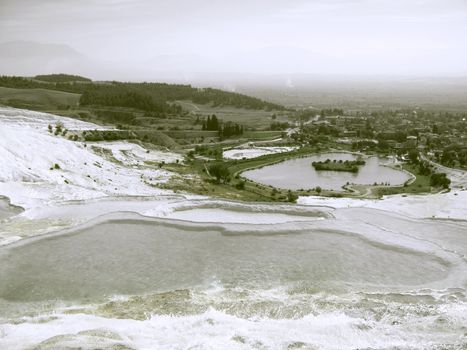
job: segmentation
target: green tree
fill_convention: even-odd
[[[419,156],[419,152],[416,150],[410,150],[408,154],[409,160],[414,164],[418,163]]]
[[[298,198],[298,196],[291,191],[289,190],[287,194],[287,201],[290,202],[296,202],[296,201]]]
[[[451,181],[446,175],[445,173],[435,173],[431,175],[430,180],[430,185],[434,187],[441,187],[445,189],[449,188]]]
[[[228,181],[230,177],[230,172],[226,164],[222,162],[217,162],[210,165],[209,164],[208,170],[210,175],[215,177],[218,184],[222,181],[224,183],[228,182]]]

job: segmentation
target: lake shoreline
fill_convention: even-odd
[[[414,175],[389,166],[379,161],[380,157],[372,155],[364,155],[360,153],[350,152],[331,152],[316,152],[296,157],[286,158],[271,164],[269,163],[242,171],[241,176],[249,181],[260,183],[263,185],[276,187],[287,190],[298,191],[300,195],[304,191],[318,187],[327,193],[330,191],[340,195],[354,197],[355,195],[346,191],[341,191],[344,185],[356,184],[356,181],[360,181],[359,185],[364,186],[369,186],[387,182],[387,178],[382,179],[382,176],[394,177],[398,173],[403,173],[407,175],[407,178],[398,180],[398,184],[392,184],[387,187],[401,186],[414,177]],[[377,164],[365,164],[356,174],[352,173],[329,171],[321,172],[311,168],[311,164],[303,164],[299,169],[293,162],[297,163],[305,158],[311,162],[324,160],[324,158],[332,158],[337,159],[336,156],[342,154],[362,157],[367,160],[377,159]],[[386,167],[391,170],[386,171],[387,175],[382,175],[380,171],[372,170],[373,174],[366,175],[371,166]],[[294,169],[286,169],[285,165],[276,166],[287,161]],[[269,178],[265,168],[270,167],[273,177]],[[280,185],[278,181],[285,181],[287,176],[287,184]],[[278,174],[284,174],[283,180],[279,180]],[[340,183],[335,182],[338,178],[342,178]],[[275,171],[271,168],[275,166],[279,168]],[[357,180],[364,175],[365,180]],[[319,180],[322,176],[324,181]],[[342,159],[344,160],[354,160],[353,159]],[[256,175],[252,176],[256,171]],[[263,175],[263,179],[259,178]]]

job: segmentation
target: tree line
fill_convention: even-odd
[[[92,80],[88,78],[81,76],[77,75],[61,74],[50,74],[46,75],[38,75],[33,78],[36,80],[53,83],[76,82],[88,82],[88,83],[92,82]]]
[[[218,131],[220,139],[227,138],[233,136],[238,136],[243,134],[243,126],[239,124],[229,121],[223,123],[221,119],[217,118],[217,117],[214,113],[212,116],[208,116],[205,120],[202,121],[202,130],[209,131]]]

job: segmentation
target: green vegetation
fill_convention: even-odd
[[[244,137],[249,139],[260,140],[267,140],[276,139],[282,137],[282,132],[280,131],[245,131],[243,134]]]
[[[384,187],[376,187],[373,193],[378,196],[407,193],[414,194],[431,193],[439,191],[439,189],[448,189],[450,182],[450,180],[446,178],[446,174],[434,173],[432,168],[427,163],[421,162],[417,162],[415,163],[407,163],[402,166],[403,170],[407,171],[415,176],[415,180],[406,182],[404,186]]]
[[[115,125],[118,129],[132,131],[128,133],[103,134],[98,132],[87,137],[94,140],[123,139],[127,134],[130,140],[136,138],[142,141],[173,148],[178,148],[190,145],[219,143],[229,139],[240,139],[247,130],[251,134],[243,140],[270,137],[261,132],[255,135],[256,130],[252,130],[252,125],[267,129],[272,112],[285,111],[284,107],[241,94],[227,92],[215,89],[201,89],[187,85],[152,83],[93,82],[83,77],[61,74],[52,74],[29,78],[0,76],[0,103],[15,107],[47,112],[74,118],[98,124]],[[222,115],[196,113],[184,107],[192,105],[197,112],[200,106],[206,110],[219,111]],[[244,120],[249,126],[243,125]],[[77,137],[72,135],[71,140]]]
[[[356,160],[352,161],[346,160],[345,161],[339,160],[332,160],[328,159],[325,161],[312,162],[312,166],[318,171],[335,171],[350,172],[357,173],[359,170],[359,166],[365,165],[365,161],[361,160]]]
[[[444,189],[448,189],[451,182],[450,179],[447,178],[445,173],[434,173],[436,174],[432,174],[430,178],[430,185],[436,187],[440,187]]]
[[[255,110],[265,109],[272,110],[285,110],[283,106],[261,100],[257,98],[237,93],[223,91],[218,89],[206,88],[197,88],[187,85],[156,83],[136,83],[108,82],[94,83],[83,78],[63,74],[42,76],[42,81],[19,77],[0,76],[0,86],[14,88],[43,88],[62,91],[82,94],[80,103],[84,105],[95,105],[132,107],[144,110],[164,111],[172,109],[179,109],[180,105],[169,104],[170,101],[185,100],[190,100],[195,103],[204,104],[213,103],[214,106],[230,106]]]
[[[214,113],[212,116],[208,116],[205,120],[202,121],[202,130],[213,131],[217,131],[219,128],[220,127],[218,118],[217,117]]]
[[[432,189],[430,185],[430,176],[420,174],[417,166],[412,164],[405,164],[401,167],[415,176],[415,181],[408,180],[403,186],[397,186],[387,187],[389,186],[380,187],[376,186],[372,192],[378,197],[386,195],[390,195],[408,193],[414,194],[431,193]]]
[[[222,181],[223,184],[227,183],[230,179],[230,172],[226,164],[222,162],[217,162],[209,165],[208,170],[208,171],[210,175],[215,177],[218,184]]]
[[[223,158],[223,147],[219,146],[198,145],[197,145],[193,153],[212,158],[219,160]]]
[[[346,111],[336,108],[294,110],[250,96],[208,88],[198,88],[188,85],[151,83],[94,82],[84,77],[61,74],[51,74],[30,78],[0,76],[0,103],[11,106],[49,112],[95,123],[115,125],[118,130],[99,130],[69,133],[62,125],[49,125],[49,133],[77,141],[128,140],[181,149],[187,154],[187,165],[156,164],[165,168],[173,166],[178,172],[195,175],[191,180],[174,180],[168,184],[177,189],[235,199],[254,200],[294,201],[297,195],[318,194],[326,196],[342,196],[343,194],[317,188],[290,192],[241,179],[240,173],[245,170],[268,165],[288,159],[331,150],[353,150],[365,153],[393,155],[405,162],[404,169],[416,175],[416,179],[400,187],[373,186],[369,189],[375,195],[399,193],[426,193],[449,187],[449,181],[444,174],[434,174],[430,166],[419,160],[426,157],[448,166],[466,168],[467,155],[464,136],[467,132],[466,113],[445,113],[410,109],[379,111]],[[281,143],[299,145],[300,149],[291,152],[268,155],[252,159],[222,161],[223,148],[260,140],[264,146],[281,137]],[[359,161],[328,161],[312,163],[316,170],[358,172]],[[351,196],[368,195],[367,187],[357,193],[345,193]],[[290,136],[284,130],[294,126],[296,131]]]
[[[436,151],[433,158],[439,163],[448,167],[458,168],[463,170],[467,170],[467,147],[460,143],[456,144],[452,144],[445,147],[444,149]]]
[[[150,95],[144,92],[129,89],[123,85],[114,85],[94,85],[85,90],[82,94],[80,100],[80,104],[84,106],[102,106],[123,107],[134,108],[139,110],[156,112],[157,113],[180,113],[182,109],[178,106],[169,104],[162,99]]]
[[[87,131],[83,131],[81,135],[83,140],[88,141],[103,141],[128,140],[132,140],[137,139],[137,135],[134,132],[126,130],[91,130]]]
[[[258,158],[250,159],[208,162],[192,158],[188,159],[189,167],[195,171],[213,186],[222,186],[223,190],[217,194],[222,197],[221,192],[231,193],[235,190],[237,199],[248,197],[249,199],[287,202],[296,200],[298,195],[321,195],[331,197],[360,197],[364,196],[379,197],[392,194],[409,193],[415,194],[435,192],[444,187],[448,180],[444,175],[434,174],[432,168],[425,162],[416,161],[416,162],[403,164],[403,170],[416,174],[415,178],[406,182],[403,186],[374,185],[370,186],[358,185],[352,186],[352,190],[344,193],[328,190],[324,190],[319,186],[313,189],[304,189],[292,191],[272,187],[250,181],[241,177],[240,173],[247,170],[273,164],[290,158],[307,156],[316,152],[316,148],[305,147],[291,152],[266,155]],[[339,164],[338,160],[334,163],[330,161],[324,164]],[[363,164],[361,160],[357,161],[359,165]],[[211,165],[213,170],[211,174]]]
[[[192,160],[185,164],[168,164],[164,165],[164,169],[180,174],[171,178],[168,183],[156,185],[157,187],[171,189],[175,191],[182,191],[197,194],[234,200],[267,202],[279,199],[270,197],[267,189],[260,185],[236,179],[232,179],[227,183],[219,182],[214,178],[208,175],[205,162],[197,160]],[[285,194],[281,200],[285,202]],[[147,162],[151,165],[153,163]]]
[[[43,111],[47,109],[62,109],[66,110],[73,106],[77,106],[79,102],[80,96],[79,94],[43,89],[21,89],[0,87],[0,103],[12,107]]]
[[[49,168],[49,170],[60,170],[61,168],[59,164],[55,163],[54,165]]]
[[[294,113],[294,110],[282,110],[250,109],[242,107],[236,107],[224,105],[218,105],[214,106],[214,103],[202,104],[197,104],[187,100],[182,101],[181,100],[174,102],[181,106],[186,111],[195,118],[207,118],[207,116],[216,115],[219,120],[230,121],[244,126],[245,128],[244,133],[249,132],[246,130],[254,130],[267,131],[271,129],[271,120],[284,123],[289,122]],[[280,132],[276,132],[275,135],[280,134]]]
[[[195,93],[191,95],[191,100],[195,103],[205,104],[213,101],[213,107],[225,105],[241,108],[246,108],[254,110],[258,109],[277,110],[283,110],[284,107],[274,103],[266,102],[254,97],[247,96],[242,94],[230,92],[210,88],[198,89]],[[179,97],[180,100],[186,99],[186,97]]]
[[[62,83],[67,82],[92,82],[92,80],[91,79],[76,75],[62,74],[50,74],[46,75],[38,75],[33,78],[36,80],[46,82]]]

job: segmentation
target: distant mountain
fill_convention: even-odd
[[[34,55],[40,58],[51,58],[60,57],[72,59],[83,59],[85,56],[68,46],[63,44],[56,44],[42,43],[31,41],[10,41],[12,42],[0,43],[1,53],[1,58],[16,59],[20,57],[26,57],[29,55]]]
[[[31,41],[13,41],[11,42],[0,43],[0,75],[37,76],[35,75],[51,74],[63,72],[76,75],[86,76],[95,80],[102,79],[121,78],[121,69],[114,65],[92,59],[67,45],[51,43],[42,43]]]
[[[54,73],[63,71],[77,73],[85,64],[89,62],[88,58],[67,45],[57,44],[48,44],[29,41],[15,41],[0,44],[0,74],[9,75],[23,75],[30,76],[40,74]]]

